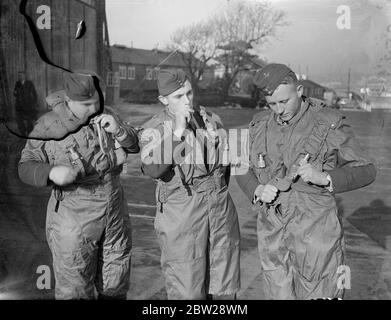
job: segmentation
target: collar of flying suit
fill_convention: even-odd
[[[298,112],[291,120],[287,121],[282,121],[275,113],[274,118],[274,119],[278,125],[280,125],[286,127],[290,126],[296,123],[301,119],[304,114],[308,109],[309,108],[309,104],[307,100],[305,99],[303,99],[301,103],[300,109]]]
[[[166,112],[164,112],[166,117],[164,118],[166,118],[165,121],[171,121],[169,120],[173,121],[174,124],[175,122],[175,117],[174,113],[171,112],[167,106],[164,110]]]

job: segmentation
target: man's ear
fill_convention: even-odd
[[[303,85],[298,85],[297,88],[296,87],[298,97],[301,98],[303,94],[304,90]]]
[[[164,96],[159,95],[158,100],[159,98],[159,100],[163,105],[167,107],[168,105],[168,101],[166,97]]]

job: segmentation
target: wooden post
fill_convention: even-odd
[[[105,0],[97,1],[97,24],[96,28],[97,32],[97,39],[98,61],[98,72],[102,79],[106,79],[108,71],[112,71],[112,67],[110,49],[108,30],[107,24]]]
[[[5,65],[5,61],[4,56],[2,39],[3,39],[1,27],[1,24],[0,27],[0,119],[5,119],[9,116],[10,112],[10,100],[8,97],[9,88],[8,84],[7,71]],[[2,19],[2,4],[0,4],[0,22]]]

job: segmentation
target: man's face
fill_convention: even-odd
[[[98,112],[100,106],[99,103],[99,99],[93,99],[85,101],[80,101],[72,100],[66,96],[66,100],[70,109],[78,119],[82,120],[83,123],[87,121],[88,118],[97,112]]]
[[[290,120],[296,115],[300,108],[301,104],[301,97],[303,93],[303,87],[300,85],[296,87],[294,84],[280,84],[276,89],[271,96],[265,96],[266,100],[272,111],[278,115],[281,120],[285,122]]]
[[[25,81],[25,74],[23,73],[18,73],[18,80],[21,81]]]
[[[193,111],[193,93],[191,84],[187,79],[183,86],[169,95],[164,97],[160,97],[161,102],[168,107],[168,108],[173,114],[182,113],[189,113]]]

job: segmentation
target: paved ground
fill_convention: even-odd
[[[378,176],[375,183],[361,190],[345,193],[338,196],[338,202],[343,219],[347,245],[346,264],[351,270],[351,289],[346,292],[346,299],[391,299],[391,203],[389,184],[391,180],[391,147],[388,142],[391,135],[391,113],[374,111],[372,113],[356,112],[346,112],[361,143],[369,149],[377,164]],[[13,138],[5,132],[1,132],[4,139],[0,144],[1,175],[0,173],[0,298],[19,299],[53,299],[53,290],[38,290],[36,284],[38,278],[37,269],[40,265],[52,265],[49,251],[44,237],[45,209],[49,190],[31,188],[20,183],[16,175],[16,165],[23,142]],[[133,227],[133,251],[131,288],[128,294],[128,299],[165,299],[164,282],[161,275],[159,261],[160,252],[153,232],[154,202],[154,182],[140,174],[138,155],[129,157],[126,173],[121,176],[126,191]],[[262,299],[263,297],[256,243],[255,223],[256,215],[234,181],[230,186],[231,194],[238,209],[242,240],[242,258],[241,256],[242,289],[239,294],[239,299]],[[125,104],[118,106],[119,112],[128,120],[138,126],[158,110],[159,106],[138,106]],[[215,111],[221,115],[224,122],[229,128],[241,126],[249,122],[254,110],[220,109]]]

